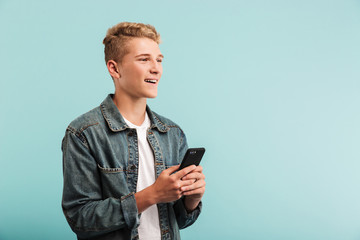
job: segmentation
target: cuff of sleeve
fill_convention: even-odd
[[[139,223],[138,211],[134,193],[131,193],[121,198],[121,206],[124,218],[127,225],[129,229],[131,229],[137,226]]]
[[[202,201],[200,201],[198,205],[193,211],[189,212],[186,209],[184,202],[184,198],[180,198],[182,199],[178,200],[174,207],[177,208],[178,211],[184,219],[190,219],[194,220],[197,218],[201,211],[202,205]]]

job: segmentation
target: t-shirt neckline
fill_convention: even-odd
[[[150,126],[150,120],[147,112],[145,112],[145,118],[142,124],[139,126],[132,123],[124,117],[123,117],[127,125],[129,125],[129,127],[134,128],[146,128]]]

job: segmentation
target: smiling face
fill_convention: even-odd
[[[119,91],[124,94],[133,99],[146,98],[155,98],[157,95],[157,87],[162,74],[162,62],[163,56],[160,51],[158,44],[154,41],[148,38],[132,38],[127,44],[128,53],[125,55],[120,63],[115,63],[114,60],[111,66],[111,59],[108,63],[108,69],[114,80],[116,91]],[[111,69],[115,72],[112,74]]]

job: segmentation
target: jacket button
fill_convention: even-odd
[[[131,170],[135,170],[136,168],[135,164],[134,166],[133,164],[130,168]]]

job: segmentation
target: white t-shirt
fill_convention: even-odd
[[[147,113],[146,113],[144,121],[141,126],[137,126],[133,124],[124,118],[125,122],[127,123],[130,128],[135,128],[137,132],[139,157],[138,178],[136,191],[138,192],[151,185],[155,182],[155,167],[154,163],[155,161],[153,152],[149,143],[147,140],[147,131],[151,123]],[[157,205],[156,204],[151,206],[142,212],[140,219],[140,224],[138,230],[140,240],[161,240],[159,217]]]

